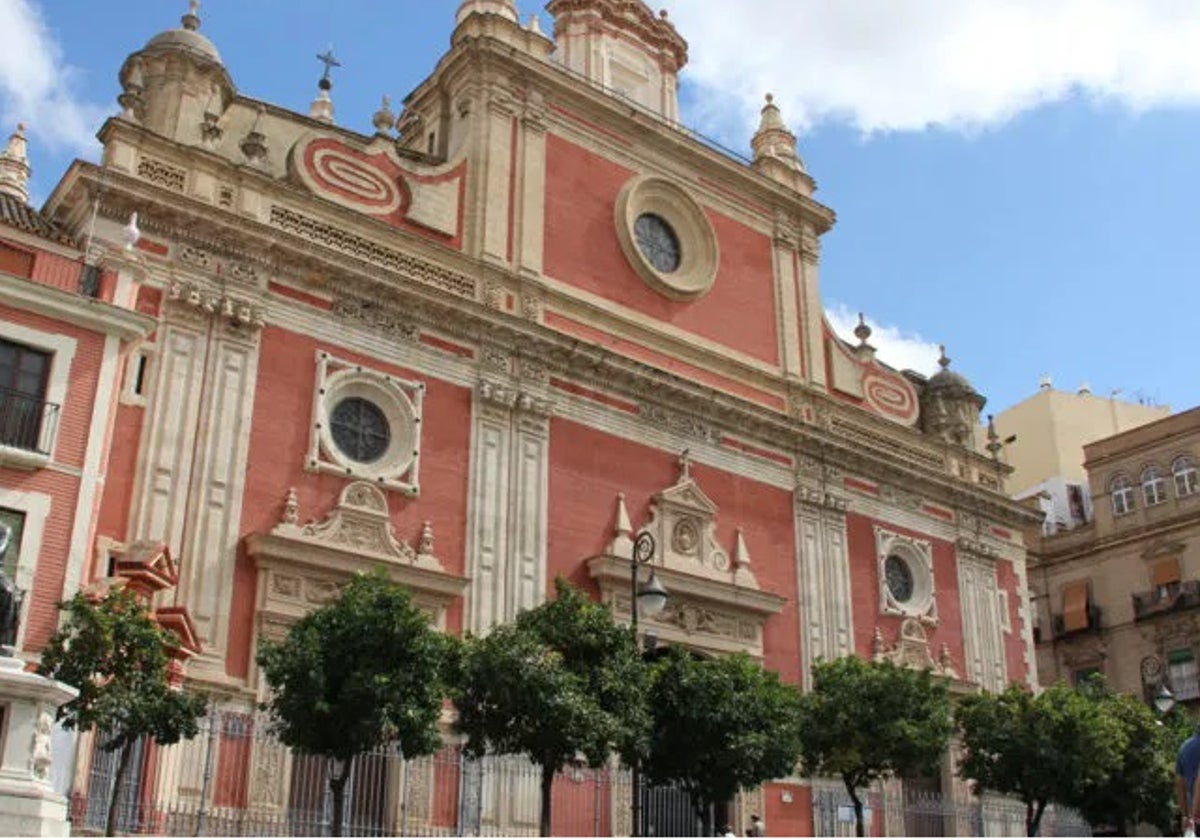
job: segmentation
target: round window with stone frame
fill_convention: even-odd
[[[418,456],[419,415],[404,389],[389,376],[378,372],[347,367],[329,376],[320,394],[322,406],[319,433],[321,449],[328,458],[346,471],[346,475],[375,480],[392,480],[404,474]]]
[[[680,301],[692,300],[705,294],[715,282],[719,260],[719,249],[716,234],[703,207],[682,187],[664,178],[653,176],[638,176],[626,183],[619,194],[614,209],[614,221],[619,243],[628,262],[648,285],[663,296]]]
[[[879,544],[879,562],[878,566],[882,613],[917,618],[923,621],[936,623],[937,612],[935,603],[933,573],[928,545],[899,535],[887,535]]]

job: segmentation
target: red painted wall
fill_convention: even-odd
[[[548,585],[558,573],[597,595],[583,561],[604,551],[611,539],[618,493],[623,491],[634,528],[646,520],[651,495],[674,484],[678,476],[676,456],[556,417],[551,423],[549,482]],[[693,465],[692,476],[718,507],[715,536],[719,544],[732,556],[737,527],[742,529],[751,557],[751,567],[762,589],[788,598],[782,611],[768,620],[764,629],[765,666],[779,672],[785,681],[799,682],[799,633],[797,621],[794,532],[791,493],[702,465]]]
[[[56,604],[61,597],[79,490],[79,480],[76,476],[50,469],[28,471],[0,468],[0,486],[17,491],[40,493],[50,496],[50,510],[45,523],[40,552],[35,561],[33,590],[30,595],[24,644],[27,650],[39,650],[56,628],[58,614]],[[0,323],[14,323],[46,333],[64,335],[77,341],[69,375],[64,404],[60,406],[53,452],[53,463],[75,468],[83,467],[104,344],[104,336],[62,321],[0,304]]]
[[[794,784],[771,783],[763,786],[765,806],[765,813],[761,815],[764,819],[767,836],[814,836],[812,804],[812,795],[810,787]],[[744,833],[749,826],[734,826],[735,831],[740,835]],[[791,802],[783,802],[784,794],[791,796]]]
[[[874,527],[878,524],[896,533],[928,541],[932,544],[935,589],[939,622],[936,627],[925,626],[931,653],[936,659],[944,643],[948,646],[955,668],[962,674],[965,666],[955,553],[951,543],[856,513],[848,513],[846,518],[854,620],[855,650],[861,657],[870,658],[873,652],[873,635],[876,625],[881,629],[886,645],[895,643],[902,620],[899,616],[881,616],[879,609],[880,589]]]
[[[126,540],[131,506],[135,489],[137,460],[140,447],[140,441],[145,415],[145,408],[132,405],[118,405],[114,422],[97,528],[97,534],[122,542]]]
[[[997,580],[999,589],[1008,592],[1010,632],[1004,635],[1007,677],[1009,682],[1027,682],[1030,677],[1025,656],[1026,647],[1024,642],[1025,623],[1020,614],[1021,597],[1017,578],[1013,564],[1006,560],[998,560],[997,565]]]
[[[546,143],[545,273],[554,278],[769,363],[778,363],[778,348],[771,238],[710,209],[706,212],[719,240],[720,256],[718,276],[710,292],[692,302],[674,302],[652,290],[632,269],[620,248],[614,225],[614,206],[619,191],[635,173],[551,133]]]
[[[421,490],[419,498],[409,499],[398,493],[388,493],[396,536],[415,545],[424,520],[432,522],[436,554],[447,571],[463,575],[471,410],[471,391],[417,374],[397,364],[385,362],[268,325],[263,331],[256,398],[252,420],[241,526],[241,535],[269,531],[278,523],[288,487],[296,487],[301,519],[322,519],[336,503],[339,492],[350,482],[337,476],[305,472],[302,467],[309,436],[308,422],[316,373],[315,354],[321,348],[342,359],[427,383],[422,428]],[[229,675],[244,676],[248,670],[256,580],[255,568],[242,547],[235,568],[227,666]],[[447,629],[456,632],[461,629],[461,599],[448,610]]]

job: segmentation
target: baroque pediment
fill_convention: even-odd
[[[901,624],[896,639],[890,644],[886,642],[880,628],[876,627],[873,637],[873,660],[879,662],[890,662],[899,666],[919,670],[928,670],[936,674],[954,680],[959,678],[947,645],[943,644],[935,658],[924,627],[920,621],[914,618],[906,618]]]
[[[333,599],[355,573],[383,567],[391,578],[409,591],[415,604],[426,612],[435,626],[442,626],[446,607],[462,594],[468,579],[446,572],[434,552],[432,523],[425,522],[414,545],[394,535],[387,496],[377,487],[366,481],[351,482],[342,490],[334,507],[320,520],[301,523],[296,491],[288,491],[280,522],[269,532],[249,535],[246,548],[258,571],[256,631],[265,638],[278,636],[299,617]]]
[[[649,563],[669,593],[667,607],[661,615],[643,621],[663,639],[718,654],[744,650],[756,656],[762,656],[762,628],[768,618],[781,610],[787,598],[761,590],[751,568],[750,547],[739,528],[731,546],[720,545],[715,533],[718,508],[691,475],[687,452],[680,457],[680,475],[674,484],[652,495],[648,519],[634,532],[622,493],[617,499],[613,536],[606,553],[588,560],[589,573],[598,584],[605,602],[611,604],[618,619],[630,616],[631,557],[635,533],[646,533],[654,539],[655,551]]]

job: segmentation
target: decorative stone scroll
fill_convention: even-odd
[[[657,617],[641,619],[661,639],[716,654],[744,651],[761,658],[763,652],[762,631],[767,618],[781,610],[787,599],[761,590],[751,568],[750,552],[743,532],[739,529],[729,551],[714,538],[717,508],[690,475],[690,460],[686,451],[680,458],[680,476],[675,484],[653,495],[649,519],[641,529],[653,535],[657,550],[650,564],[669,593],[666,610]],[[611,604],[618,619],[630,616],[630,560],[634,533],[622,494],[617,499],[614,534],[606,553],[588,560],[589,572],[599,585],[603,601]]]
[[[461,221],[460,203],[466,168],[462,163],[420,173],[413,171],[411,163],[402,164],[391,143],[373,144],[364,149],[355,148],[334,137],[312,134],[301,139],[292,149],[289,164],[293,177],[316,195],[349,209],[378,219],[394,226],[417,225],[447,237],[459,236]]]

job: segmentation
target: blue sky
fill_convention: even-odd
[[[1200,180],[1200,4],[1170,0],[1072,0],[990,3],[986,0],[739,0],[737,17],[722,0],[672,0],[667,7],[692,50],[683,93],[683,120],[736,149],[746,149],[763,93],[769,89],[800,136],[800,153],[840,222],[826,238],[821,276],[824,301],[840,326],[861,309],[876,326],[881,355],[899,365],[931,368],[938,341],[997,411],[1033,393],[1044,374],[1066,391],[1088,382],[1095,394],[1150,400],[1180,410],[1200,404],[1200,386],[1188,337],[1200,307],[1197,197]],[[241,92],[305,111],[321,69],[314,56],[332,43],[343,64],[333,91],[339,122],[366,131],[383,92],[397,104],[447,49],[457,0],[206,0],[202,31],[216,43]],[[160,30],[176,26],[184,0],[0,0],[0,116],[5,134],[19,118],[30,122],[35,199],[44,199],[72,157],[95,157],[94,131],[115,105],[117,72],[124,57]],[[517,0],[524,17],[536,8],[530,0]]]

